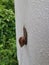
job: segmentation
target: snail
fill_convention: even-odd
[[[27,45],[27,31],[24,25],[23,30],[23,36],[19,38],[19,43],[22,48],[24,45]]]

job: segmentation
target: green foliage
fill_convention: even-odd
[[[0,5],[3,5],[6,9],[10,9],[14,10],[14,0],[0,0]]]
[[[15,30],[15,22],[14,9],[14,3],[13,2],[15,1],[11,0],[0,0],[0,65],[18,65],[18,63],[16,53],[17,55],[16,50],[16,38],[15,35],[16,37]]]

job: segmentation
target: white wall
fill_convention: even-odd
[[[20,65],[49,65],[49,0],[15,0],[15,7],[16,21],[16,30],[17,44],[16,43],[17,47],[17,53],[19,64]],[[21,48],[18,41],[19,37],[21,37],[23,34],[23,28],[24,24],[26,28],[28,33],[28,43],[26,47],[25,45]]]

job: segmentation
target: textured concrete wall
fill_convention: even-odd
[[[49,65],[49,0],[15,0],[15,7],[16,21],[16,32],[17,36],[16,34],[17,40],[17,53],[19,64],[20,65]],[[23,35],[23,28],[24,24],[26,28],[28,33],[28,43],[26,47],[25,45],[21,48],[18,41],[19,37]]]

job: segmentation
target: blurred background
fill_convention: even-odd
[[[0,0],[0,65],[18,65],[17,57],[17,53],[16,42],[16,38],[15,25],[15,17],[14,4],[14,0]]]

